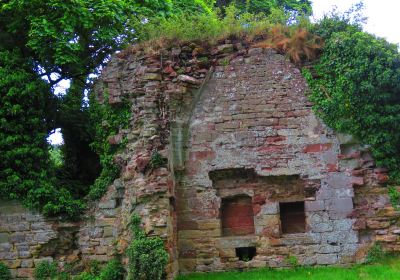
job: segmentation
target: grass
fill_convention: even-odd
[[[302,279],[327,280],[351,280],[355,279],[370,280],[383,280],[400,279],[400,258],[389,258],[376,264],[364,265],[356,265],[348,268],[340,267],[303,267],[295,269],[259,269],[241,272],[236,271],[232,272],[208,273],[204,274],[197,273],[184,276],[180,276],[175,280],[281,280],[298,280]]]

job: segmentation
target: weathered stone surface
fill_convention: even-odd
[[[214,271],[268,266],[275,267],[289,266],[285,260],[288,255],[296,256],[302,265],[316,265],[347,264],[361,258],[365,249],[377,240],[388,250],[400,251],[398,220],[400,212],[391,207],[386,188],[382,185],[387,179],[387,170],[376,168],[372,158],[366,149],[347,136],[338,135],[324,125],[314,114],[305,94],[307,86],[299,70],[283,56],[270,49],[253,48],[247,44],[229,41],[207,49],[190,44],[162,51],[162,56],[148,54],[144,49],[116,56],[103,71],[101,81],[96,85],[95,94],[101,102],[117,103],[130,102],[132,115],[128,129],[122,129],[107,140],[114,146],[126,138],[126,149],[119,151],[114,160],[121,168],[121,177],[112,183],[101,200],[93,205],[79,224],[66,225],[56,220],[49,220],[36,213],[30,213],[17,203],[0,203],[0,259],[12,268],[12,274],[30,276],[39,259],[53,256],[55,261],[68,262],[107,261],[117,252],[123,255],[131,239],[129,228],[131,213],[141,215],[143,228],[147,234],[161,236],[171,257],[167,269],[169,279],[179,272]],[[245,235],[224,236],[221,207],[224,200],[244,196],[249,204],[245,207],[239,206],[230,217],[238,228],[247,227],[253,215],[254,230]],[[286,214],[281,205],[289,202],[304,202],[304,208],[292,209],[292,221],[297,227],[294,233],[282,233]],[[256,247],[256,256],[248,262],[238,260],[235,248]],[[157,151],[167,161],[161,168],[152,164],[152,154]],[[246,224],[241,218],[246,209]],[[104,99],[106,90],[110,99]]]
[[[337,263],[338,259],[338,255],[336,254],[319,254],[316,256],[317,260],[317,264],[324,265],[329,264],[333,264]]]
[[[10,234],[8,233],[0,233],[0,243],[8,243],[10,238]]]

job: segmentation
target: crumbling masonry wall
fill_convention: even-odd
[[[128,129],[122,129],[108,140],[112,146],[123,142],[127,145],[113,159],[122,168],[120,178],[116,179],[101,200],[93,204],[79,223],[62,223],[56,220],[50,220],[17,206],[0,207],[0,260],[8,264],[16,278],[30,277],[36,263],[43,258],[63,263],[75,261],[81,268],[90,260],[107,261],[117,254],[122,255],[125,265],[127,261],[124,253],[131,240],[129,221],[133,212],[142,217],[144,231],[150,236],[161,236],[171,257],[167,270],[170,279],[179,272],[214,271],[253,267],[274,267],[287,266],[287,256],[296,256],[301,264],[320,265],[351,263],[362,259],[370,246],[378,240],[389,250],[400,251],[400,234],[399,213],[390,204],[384,184],[387,178],[386,171],[376,167],[366,148],[353,141],[351,137],[338,135],[327,127],[315,116],[307,99],[307,86],[299,70],[282,55],[268,49],[253,48],[245,42],[227,42],[206,47],[192,43],[157,51],[149,49],[130,49],[116,55],[105,69],[94,90],[97,100],[102,103],[107,102],[113,106],[129,102],[132,114]],[[304,218],[298,233],[282,233],[283,203],[292,203],[304,208],[304,215],[296,215]],[[168,160],[168,165],[152,168],[149,163],[155,151]],[[55,251],[48,248],[64,248]]]

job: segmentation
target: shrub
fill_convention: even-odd
[[[398,209],[400,204],[400,192],[396,189],[397,188],[392,186],[388,188],[388,193],[392,206]]]
[[[101,271],[99,276],[100,280],[119,280],[123,279],[124,274],[124,270],[122,265],[120,261],[116,259],[112,259],[114,260],[109,261],[106,265]]]
[[[210,11],[209,13],[191,14],[180,14],[168,19],[163,18],[157,19],[147,24],[143,28],[146,36],[142,38],[142,42],[149,41],[147,45],[153,45],[155,41],[169,40],[174,42],[179,41],[207,41],[211,43],[226,38],[234,36],[239,36],[247,34],[250,36],[265,32],[271,24],[279,23],[284,24],[287,18],[282,10],[276,9],[268,16],[262,13],[258,14],[247,13],[243,13],[232,5],[226,8],[223,15],[217,10]]]
[[[106,263],[105,267],[100,268],[99,262],[95,261],[91,262],[89,266],[89,270],[81,273],[73,278],[73,280],[122,280],[124,276],[124,271],[123,267],[121,263],[118,259],[113,259]]]
[[[296,268],[299,266],[299,262],[297,257],[293,255],[289,255],[288,257],[287,255],[286,261],[289,265],[290,264],[291,267]]]
[[[45,280],[52,279],[56,277],[58,273],[57,266],[55,263],[51,263],[47,261],[42,261],[36,266],[34,270],[34,274],[35,280]]]
[[[83,272],[73,278],[75,280],[99,280],[98,277],[88,272]]]
[[[382,260],[386,255],[386,254],[382,249],[381,245],[379,243],[375,243],[370,249],[367,254],[366,259],[366,263],[373,263]]]
[[[11,278],[11,274],[8,268],[4,263],[0,262],[0,280],[10,280]]]
[[[163,241],[158,237],[147,237],[140,227],[140,217],[133,215],[131,222],[131,228],[134,235],[134,239],[128,249],[127,254],[129,258],[129,270],[128,279],[133,280],[161,280],[165,271],[165,267],[168,261],[168,254],[165,249]]]

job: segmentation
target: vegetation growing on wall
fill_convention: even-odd
[[[140,226],[141,220],[139,216],[133,214],[131,221],[131,227],[134,238],[127,251],[127,254],[129,258],[128,273],[128,279],[133,280],[161,280],[165,273],[165,268],[168,262],[168,254],[164,247],[164,243],[160,237],[147,237]]]
[[[212,12],[203,14],[186,14],[167,19],[163,18],[156,19],[143,27],[145,35],[142,38],[142,42],[147,42],[148,45],[154,44],[154,41],[161,42],[164,40],[173,42],[180,41],[198,41],[196,42],[206,41],[211,44],[219,40],[233,36],[236,37],[261,33],[263,34],[272,26],[277,23],[285,24],[287,17],[283,11],[278,9],[274,10],[273,13],[267,15],[263,13],[255,14],[245,12],[243,13],[234,6],[227,6],[222,15],[220,10],[213,10]]]
[[[110,105],[108,102],[108,95],[105,93],[103,105],[97,102],[93,96],[91,97],[90,118],[94,128],[94,140],[91,145],[94,151],[100,155],[100,162],[102,166],[102,170],[100,175],[96,180],[90,190],[88,195],[90,199],[96,199],[101,197],[104,193],[109,185],[119,176],[120,168],[118,165],[113,162],[113,157],[117,151],[123,148],[125,140],[121,139],[118,143],[110,143],[109,138],[118,134],[120,129],[127,128],[130,121],[131,111],[131,107],[130,102],[126,101],[115,105]]]
[[[113,259],[109,261],[101,268],[96,265],[92,265],[89,271],[85,271],[74,276],[70,271],[60,271],[58,268],[56,263],[52,263],[45,261],[41,262],[35,267],[34,272],[34,280],[46,280],[50,279],[65,280],[122,280],[124,275],[124,270],[121,263],[118,259]],[[0,275],[0,280],[2,280],[1,277]],[[92,267],[95,266],[95,268]]]
[[[0,280],[10,280],[11,278],[11,273],[6,265],[0,262]]]
[[[310,98],[314,105],[315,110],[327,124],[336,130],[353,135],[365,144],[371,145],[371,149],[378,166],[385,167],[390,170],[391,179],[396,182],[400,182],[400,61],[400,56],[397,46],[367,33],[363,32],[357,23],[351,23],[349,18],[344,16],[333,16],[324,19],[313,27],[311,31],[320,36],[326,41],[321,57],[316,61],[311,70],[303,71],[311,89]]]

